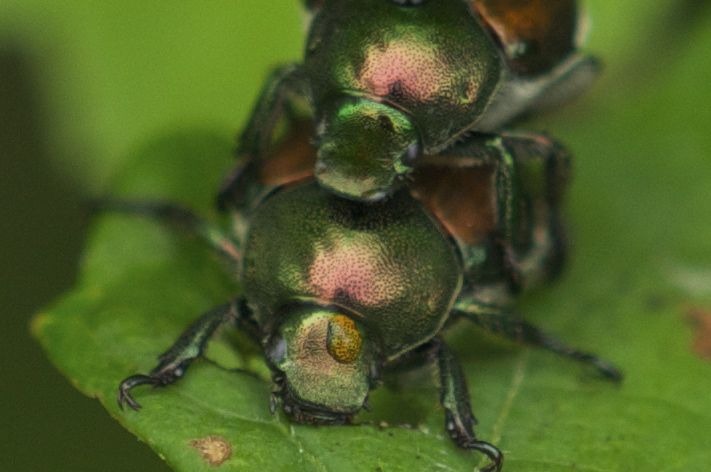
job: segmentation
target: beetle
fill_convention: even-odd
[[[243,291],[237,299],[209,311],[192,324],[159,359],[158,365],[147,374],[131,375],[119,384],[118,402],[121,407],[141,408],[130,392],[139,385],[168,386],[183,376],[191,363],[202,355],[211,336],[222,325],[233,325],[247,333],[260,346],[273,377],[272,413],[280,403],[285,414],[294,422],[327,425],[352,423],[356,414],[367,405],[368,394],[386,374],[407,365],[431,362],[438,367],[440,382],[440,399],[445,415],[445,430],[459,447],[484,453],[490,460],[484,471],[501,471],[504,455],[493,445],[476,437],[466,380],[455,355],[443,339],[444,329],[466,319],[488,332],[545,349],[595,367],[606,378],[617,381],[622,375],[616,367],[592,354],[568,346],[519,317],[513,309],[516,293],[509,282],[512,268],[492,240],[498,238],[495,219],[497,205],[495,167],[482,167],[478,159],[453,170],[446,161],[433,160],[412,175],[412,184],[377,202],[361,202],[343,198],[318,185],[313,174],[316,150],[309,146],[309,126],[301,126],[260,162],[257,177],[245,191],[246,201],[231,201],[231,230],[225,231],[176,204],[106,200],[99,206],[104,210],[144,215],[200,236],[230,263]],[[525,160],[526,164],[537,164],[516,179],[517,233],[511,238],[524,261],[518,274],[525,289],[557,275],[563,250],[559,213],[562,194],[568,179],[568,168],[558,160]],[[469,154],[465,143],[458,152]],[[471,188],[480,189],[472,199]],[[470,195],[462,200],[460,191]]]
[[[516,148],[539,148],[541,141],[552,141],[531,133],[511,133],[505,127],[527,115],[556,106],[583,92],[592,82],[600,68],[597,60],[578,51],[585,31],[576,0],[304,0],[311,17],[302,63],[277,67],[266,82],[250,118],[239,139],[237,168],[225,181],[218,200],[223,208],[243,188],[242,179],[250,180],[274,135],[285,124],[287,128],[304,113],[312,115],[317,155],[314,171],[318,183],[336,194],[359,201],[378,201],[408,182],[408,176],[428,158],[448,154],[456,167],[458,158],[468,159],[496,147],[502,135]],[[487,154],[503,181],[515,174],[517,160],[507,159],[507,151]],[[453,156],[448,151],[462,141],[470,141],[470,156]],[[505,181],[500,191],[505,192],[513,184]]]

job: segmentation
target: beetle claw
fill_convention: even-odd
[[[138,411],[141,409],[141,405],[134,399],[130,393],[130,390],[139,385],[149,384],[155,386],[160,385],[160,380],[151,376],[139,374],[127,378],[122,381],[119,387],[117,402],[122,411],[127,404],[133,410]]]
[[[487,442],[478,440],[471,440],[461,445],[465,448],[475,450],[484,454],[490,459],[491,463],[481,469],[481,472],[500,472],[503,465],[503,455],[500,450],[493,445]]]
[[[135,411],[139,411],[141,409],[141,405],[133,399],[131,395],[127,392],[123,391],[119,391],[117,401],[119,408],[123,411],[124,409],[124,405],[128,405],[132,409]]]
[[[271,415],[275,415],[279,401],[278,396],[274,393],[272,393],[270,397],[269,406],[269,410]]]

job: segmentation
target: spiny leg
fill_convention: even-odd
[[[502,144],[514,155],[521,174],[541,174],[537,183],[532,176],[521,175],[519,184],[525,193],[531,193],[527,198],[532,202],[539,200],[544,203],[544,213],[546,233],[550,241],[548,249],[537,257],[543,260],[534,266],[540,266],[542,276],[546,279],[555,278],[561,271],[567,256],[567,242],[561,209],[566,191],[571,178],[571,161],[569,152],[559,143],[546,135],[523,131],[509,132],[502,133]],[[530,211],[539,212],[536,204],[532,203],[534,207]],[[542,190],[534,190],[538,185]],[[533,187],[527,190],[526,186]]]
[[[423,161],[424,165],[442,165],[454,168],[473,168],[483,165],[490,165],[494,170],[492,192],[496,226],[490,237],[493,244],[492,253],[498,261],[498,265],[503,267],[510,289],[515,292],[523,286],[523,280],[517,262],[517,250],[525,239],[526,233],[519,230],[523,225],[521,202],[521,188],[519,174],[519,157],[507,147],[502,136],[491,134],[473,134],[464,141],[448,149],[439,155],[427,156]]]
[[[439,371],[440,383],[440,401],[445,410],[445,428],[452,439],[462,448],[476,450],[486,455],[492,462],[481,471],[488,472],[500,471],[503,463],[503,454],[492,444],[476,439],[473,429],[476,421],[472,413],[466,380],[461,367],[455,356],[441,339],[432,340],[433,353],[436,357]]]
[[[241,321],[246,329],[254,334],[254,328],[245,315],[247,311],[243,305],[232,302],[210,310],[189,326],[171,348],[159,357],[159,363],[148,375],[140,374],[131,376],[122,381],[119,387],[118,404],[122,408],[125,403],[137,411],[141,406],[130,396],[130,390],[137,386],[147,384],[155,387],[169,385],[184,375],[185,371],[194,359],[201,356],[209,339],[220,326],[227,323]],[[201,239],[209,245],[228,261],[233,264],[238,264],[242,256],[236,243],[218,228],[198,216],[190,210],[170,202],[135,201],[112,199],[93,200],[91,209],[95,212],[114,212],[145,217],[176,228]]]
[[[500,247],[502,251],[504,263],[510,278],[509,283],[513,291],[518,291],[523,285],[522,275],[516,262],[516,244],[518,237],[517,224],[520,220],[520,207],[516,204],[519,200],[518,169],[515,157],[503,146],[501,138],[496,137],[487,144],[499,153],[499,157],[496,161],[496,176],[495,180],[500,238]]]
[[[486,455],[492,463],[484,468],[482,472],[493,472],[501,470],[504,455],[494,446],[484,441],[477,440],[473,430],[477,422],[472,412],[469,397],[466,379],[459,363],[454,354],[441,339],[435,338],[430,341],[388,363],[384,367],[388,373],[402,373],[421,366],[425,363],[436,363],[440,382],[440,402],[445,410],[445,429],[451,438],[459,447],[478,451]]]
[[[560,213],[563,195],[570,177],[570,159],[566,150],[552,139],[540,134],[519,132],[506,132],[487,141],[488,150],[499,156],[494,160],[497,168],[497,194],[500,229],[505,266],[512,272],[513,288],[523,285],[525,277],[522,261],[530,251],[532,232],[531,225],[537,224],[531,220],[535,207],[524,211],[520,204],[535,205],[533,195],[525,197],[527,181],[526,170],[533,163],[539,163],[542,168],[543,180],[540,184],[543,188],[542,195],[548,213],[547,232],[551,240],[551,247],[547,252],[543,270],[549,278],[559,274],[565,259],[565,238]]]
[[[487,331],[513,341],[539,347],[568,358],[595,367],[604,378],[618,383],[624,378],[621,371],[611,363],[600,358],[596,355],[570,346],[525,321],[518,316],[501,308],[490,306],[469,300],[456,303],[451,315],[465,318]]]
[[[155,387],[161,387],[169,385],[175,382],[184,375],[187,369],[193,361],[202,355],[208,342],[217,329],[221,326],[239,321],[245,316],[235,301],[214,308],[204,314],[187,328],[167,351],[159,356],[159,364],[147,374],[136,374],[125,379],[119,384],[118,401],[119,407],[123,408],[125,404],[135,410],[140,409],[140,404],[134,400],[130,393],[133,388],[140,385],[151,385]]]
[[[503,268],[503,273],[512,291],[531,285],[534,280],[551,278],[559,272],[565,259],[565,239],[560,213],[563,196],[570,177],[570,159],[565,149],[552,139],[540,134],[517,132],[504,132],[499,135],[476,134],[438,155],[426,156],[421,163],[426,168],[431,166],[455,169],[473,169],[486,165],[493,169],[492,204],[495,215],[495,227],[490,236],[492,245],[489,257],[497,267]]]
[[[232,264],[237,264],[241,257],[241,253],[236,242],[219,228],[200,217],[190,210],[172,202],[154,201],[126,200],[108,198],[106,199],[99,199],[92,202],[92,211],[97,212],[113,212],[139,216],[151,219],[185,232],[204,241]]]
[[[307,93],[301,65],[291,64],[276,68],[270,75],[265,83],[247,124],[240,136],[237,152],[239,162],[235,168],[222,183],[217,199],[219,209],[224,210],[235,200],[242,204],[249,202],[252,197],[261,190],[258,182],[256,165],[264,156],[275,138],[275,129],[280,120],[286,119],[289,126],[296,120],[294,109],[299,101],[307,101]]]

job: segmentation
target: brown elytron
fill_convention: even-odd
[[[310,140],[314,133],[313,126],[306,120],[297,122],[292,130],[277,143],[269,154],[268,158],[263,160],[259,169],[259,180],[263,185],[276,186],[287,184],[312,176],[316,157],[316,151]]]
[[[494,170],[492,166],[482,166],[466,168],[430,165],[418,167],[412,175],[411,187],[413,196],[422,202],[444,227],[451,234],[457,239],[469,245],[480,245],[495,230],[496,220],[494,196]]]
[[[511,69],[519,75],[535,75],[545,73],[559,63],[575,50],[578,21],[578,11],[577,2],[573,0],[469,0],[472,8],[502,45]]]

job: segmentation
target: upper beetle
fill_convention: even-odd
[[[241,186],[235,183],[244,172],[249,173],[253,162],[263,158],[279,122],[292,123],[306,104],[314,121],[314,137],[318,152],[314,170],[318,181],[324,188],[353,200],[376,201],[397,189],[424,157],[439,155],[469,136],[494,136],[503,132],[503,127],[522,115],[559,104],[584,90],[595,76],[598,68],[596,60],[577,51],[583,30],[576,0],[323,0],[305,2],[312,15],[303,63],[278,67],[269,78],[241,138],[238,152],[243,158],[237,171],[225,182],[220,199],[222,203],[233,199]],[[505,167],[511,164],[500,158],[497,165]],[[512,173],[510,169],[501,169],[502,174]]]

